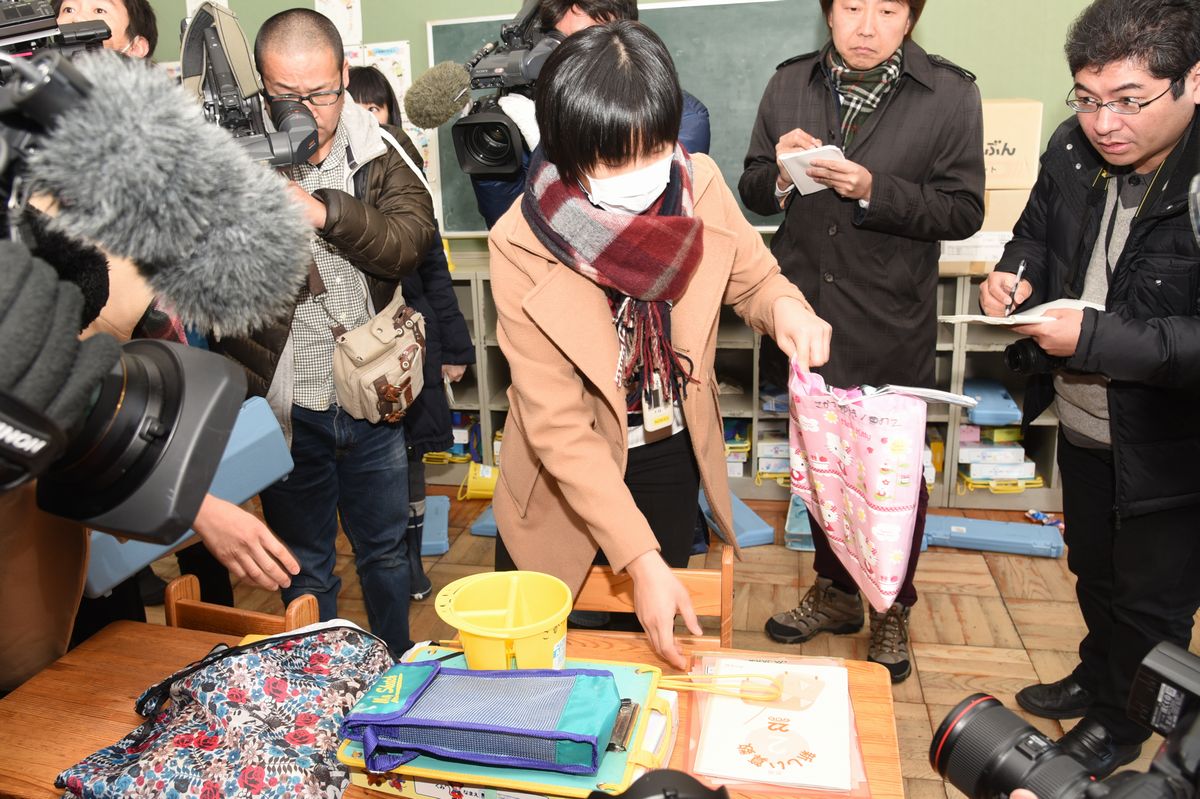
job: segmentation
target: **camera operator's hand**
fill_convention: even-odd
[[[1045,312],[1046,316],[1053,317],[1055,321],[1013,326],[1012,330],[1018,334],[1032,337],[1036,342],[1048,355],[1060,357],[1069,357],[1075,354],[1081,331],[1083,311],[1075,309],[1052,309]]]
[[[289,181],[288,187],[291,194],[303,210],[307,221],[318,231],[325,227],[327,219],[327,210],[325,205],[307,192],[298,184],[293,181]]]
[[[1016,789],[1009,795],[1009,799],[1038,799],[1037,795],[1026,789]]]
[[[466,365],[447,364],[443,364],[441,370],[443,377],[451,382],[459,382],[465,374],[467,367]]]
[[[793,184],[790,176],[779,157],[784,153],[815,148],[822,146],[821,140],[816,138],[799,128],[795,128],[782,136],[777,143],[775,149],[777,157],[777,164],[778,174],[776,183],[778,190],[783,191]]]
[[[536,122],[534,101],[520,94],[508,94],[498,99],[498,105],[516,124],[525,142],[527,149],[534,150],[540,142],[540,131]]]
[[[1004,316],[1011,295],[1015,274],[1004,272],[993,272],[987,276],[980,289],[980,307],[984,314],[990,316]],[[1032,295],[1033,289],[1031,284],[1028,280],[1022,279],[1018,287],[1013,304],[1012,310],[1018,307]]]
[[[289,551],[271,532],[260,519],[238,506],[209,494],[205,498],[192,525],[207,548],[238,580],[245,580],[269,591],[290,586],[290,576],[299,573],[299,565]]]

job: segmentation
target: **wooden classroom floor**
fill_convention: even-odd
[[[922,554],[915,577],[920,599],[911,612],[910,632],[914,671],[906,681],[892,687],[907,796],[913,799],[956,799],[963,795],[943,782],[928,765],[928,749],[933,732],[956,702],[976,691],[990,692],[1015,711],[1014,693],[1028,683],[1061,679],[1074,667],[1076,647],[1084,629],[1065,558],[1052,559],[932,547]],[[778,544],[745,549],[741,561],[735,563],[734,642],[738,648],[866,659],[869,631],[846,636],[822,635],[802,645],[777,645],[762,632],[765,621],[774,612],[795,607],[814,579],[811,553],[794,552],[782,546],[786,501],[750,501],[746,503],[776,530]],[[437,591],[458,577],[492,569],[494,539],[470,535],[468,527],[488,502],[452,500],[449,525],[450,549],[444,556],[425,559],[424,566]],[[366,614],[349,543],[340,536],[337,563],[343,583],[339,599],[339,614],[367,627]],[[450,638],[454,631],[436,616],[431,598],[412,604],[411,623],[413,640]],[[281,615],[279,594],[240,584],[234,587],[237,606]],[[930,512],[1012,521],[1023,520],[1018,512],[934,510]],[[1031,716],[1020,714],[1053,739],[1065,730],[1061,723]],[[1155,735],[1132,768],[1145,772],[1160,739]],[[173,557],[155,564],[155,570],[167,580],[178,574]],[[162,606],[147,609],[149,620],[162,623]],[[452,488],[430,486],[430,493],[453,494]],[[1193,637],[1192,651],[1200,655],[1200,639]],[[703,565],[706,555],[693,557],[694,566]]]

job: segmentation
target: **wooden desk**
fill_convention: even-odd
[[[126,735],[143,720],[133,710],[133,701],[147,687],[207,653],[216,643],[233,642],[225,635],[130,622],[113,623],[0,701],[0,796],[60,797],[52,782],[59,772]],[[873,799],[903,799],[903,787],[889,678],[884,667],[863,662],[847,662],[852,702]],[[660,664],[641,636],[570,631],[567,656]],[[669,765],[683,770],[690,696],[680,694],[681,734]],[[352,786],[344,795],[349,799],[373,799],[378,795]]]

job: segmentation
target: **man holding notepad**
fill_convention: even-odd
[[[1038,369],[1025,392],[1025,425],[1053,406],[1059,420],[1058,463],[1062,482],[1068,561],[1087,632],[1079,646],[1079,665],[1062,680],[1022,688],[1015,696],[1025,711],[1053,719],[1083,718],[1058,743],[1099,779],[1136,757],[1150,732],[1127,717],[1125,707],[1139,662],[1162,640],[1187,648],[1200,596],[1199,480],[1200,432],[1200,250],[1188,219],[1189,187],[1200,158],[1200,127],[1195,114],[1200,97],[1200,9],[1186,0],[1096,0],[1076,19],[1067,36],[1066,53],[1073,82],[1065,102],[1075,113],[1051,136],[1035,187],[999,264],[980,289],[981,310],[995,318],[1062,298],[1093,303],[1092,308],[1048,308],[1049,322],[1016,326],[1062,369]]]
[[[834,329],[829,362],[819,370],[829,385],[892,384],[933,387],[937,321],[935,305],[939,241],[968,238],[982,226],[984,174],[981,100],[971,73],[923,50],[909,38],[925,4],[924,0],[819,0],[831,32],[831,41],[819,51],[799,56],[781,64],[765,89],[738,189],[747,207],[763,215],[786,214],[770,246],[782,269]],[[861,629],[865,616],[857,588],[813,520],[816,584],[797,608],[773,616],[766,630],[777,642],[800,643],[823,631],[842,633]],[[908,610],[917,599],[913,582],[928,497],[923,485],[909,568],[895,604],[885,615],[872,611],[869,659],[887,666],[896,682],[910,675],[907,629]],[[776,349],[764,347],[762,373],[765,380],[786,386],[787,362]],[[834,144],[839,149],[823,158],[788,154]],[[808,157],[807,165],[786,163]]]

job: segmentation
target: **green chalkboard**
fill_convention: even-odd
[[[776,64],[792,56],[819,48],[829,35],[816,0],[694,1],[641,7],[640,19],[660,35],[671,50],[683,87],[706,104],[710,113],[712,143],[710,151],[735,194],[759,101]],[[437,131],[443,226],[450,232],[480,231],[484,228],[468,178],[459,170],[448,123]],[[450,60],[461,63],[481,46],[498,38],[500,21],[450,21],[430,24],[433,63]],[[778,225],[778,219],[769,220],[746,211],[754,224]]]

